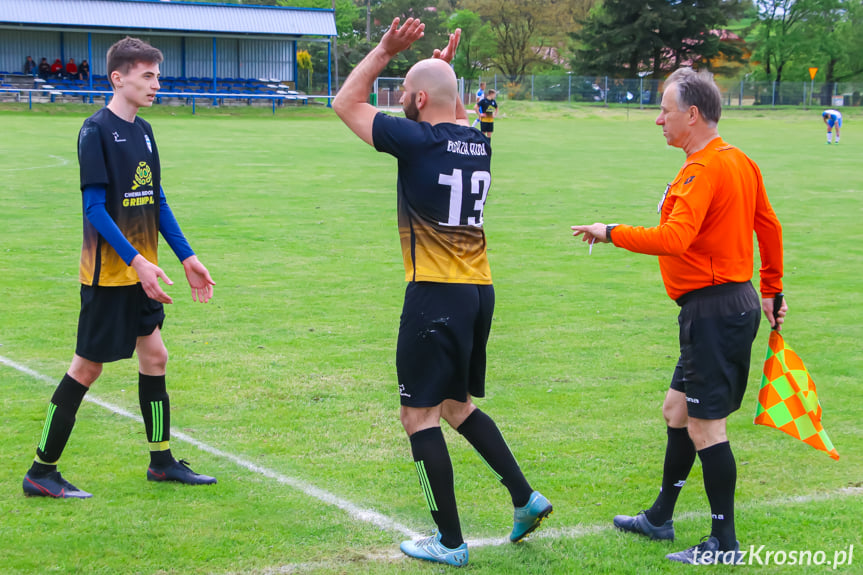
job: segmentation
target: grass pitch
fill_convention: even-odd
[[[168,371],[173,429],[288,478],[308,483],[420,533],[432,529],[397,414],[395,343],[404,284],[395,218],[395,161],[360,142],[327,110],[229,111],[200,109],[146,110],[160,147],[165,191],[184,232],[218,284],[211,304],[192,303],[181,267],[163,242],[161,265],[175,282],[163,335],[171,355]],[[504,103],[494,136],[493,183],[485,213],[498,304],[489,349],[488,397],[477,403],[497,420],[531,482],[554,503],[555,513],[524,545],[499,545],[512,526],[508,495],[457,433],[447,431],[465,537],[495,543],[472,546],[469,573],[688,573],[664,560],[664,554],[696,543],[711,525],[697,462],[678,506],[676,543],[650,543],[609,529],[613,514],[637,512],[651,503],[659,486],[665,434],[660,408],[677,355],[676,306],[664,293],[655,259],[598,244],[589,257],[586,245],[570,236],[569,225],[599,221],[655,225],[657,201],[683,161],[683,152],[666,147],[651,111]],[[219,477],[212,489],[147,483],[144,426],[86,402],[60,465],[65,476],[95,497],[83,502],[23,498],[20,483],[36,446],[53,384],[0,364],[0,532],[2,573],[441,573],[445,568],[400,558],[398,528],[381,528],[273,479],[175,439],[171,448],[199,471]],[[760,164],[774,209],[785,227],[786,293],[791,308],[783,334],[808,365],[818,386],[826,429],[843,458],[837,462],[778,431],[752,425],[768,326],[762,321],[745,406],[729,420],[729,433],[738,463],[737,521],[740,543],[775,551],[824,550],[827,559],[854,544],[861,562],[859,517],[863,514],[860,411],[861,329],[863,177],[858,166],[862,141],[850,116],[840,146],[826,146],[818,113],[727,111],[719,132]],[[0,108],[0,355],[58,382],[73,354],[78,306],[77,268],[81,238],[76,139],[81,122],[95,107],[38,107],[31,112]],[[136,363],[109,364],[90,394],[137,414]],[[758,571],[781,574],[800,567],[770,565]]]

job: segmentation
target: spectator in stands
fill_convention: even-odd
[[[61,60],[57,58],[50,68],[50,73],[52,77],[56,77],[58,78],[62,76],[63,70],[63,66]]]
[[[50,66],[47,61],[47,59],[43,57],[40,62],[38,66],[38,76],[44,80],[47,80],[50,73]]]
[[[67,79],[76,79],[78,76],[78,67],[75,62],[73,58],[69,58],[65,68],[66,74]]]
[[[31,56],[27,56],[25,62],[23,69],[24,74],[29,75],[35,75],[37,67],[36,63]]]
[[[78,78],[81,80],[89,80],[90,74],[90,68],[87,59],[83,59],[78,67]]]

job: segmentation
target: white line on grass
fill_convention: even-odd
[[[259,570],[243,570],[243,574],[276,575],[291,574],[317,570],[342,571],[346,565],[356,565],[361,562],[373,562],[388,563],[410,559],[401,553],[380,551],[364,554],[361,559],[354,559],[343,561],[323,560],[325,561],[277,565]],[[792,504],[816,502],[845,497],[863,496],[863,487],[847,487],[832,491],[810,495],[782,497],[767,502],[761,501],[736,506],[737,510],[753,508],[774,507]],[[610,519],[600,524],[586,525],[578,525],[560,528],[543,528],[530,536],[530,540],[545,539],[577,539],[615,530]],[[506,537],[501,538],[467,539],[468,549],[512,545]],[[693,511],[681,513],[675,516],[676,521],[703,517],[709,512],[705,510],[697,512]],[[239,572],[231,571],[225,575],[235,575]]]
[[[384,530],[396,531],[412,539],[419,538],[421,534],[398,522],[376,511],[360,507],[345,499],[300,479],[288,476],[261,466],[241,457],[216,448],[183,433],[172,430],[171,436],[191,444],[208,453],[228,460],[250,471],[264,476],[296,489],[323,502],[341,509],[357,520],[372,524]],[[56,380],[0,355],[0,363],[48,384],[56,384]],[[114,413],[142,423],[142,418],[122,408],[88,394],[84,399]]]
[[[0,168],[0,171],[5,172],[23,171],[34,170],[42,170],[50,168],[61,167],[67,165],[69,162],[69,160],[59,156],[49,155],[49,157],[59,161],[59,163],[48,165],[42,165],[29,167],[17,168]]]

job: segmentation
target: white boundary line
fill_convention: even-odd
[[[53,155],[49,155],[49,157],[59,161],[59,163],[48,165],[42,165],[30,167],[16,168],[0,168],[0,171],[5,172],[25,171],[32,170],[41,170],[45,169],[66,166],[69,162],[69,160],[62,157]]]
[[[259,474],[300,491],[325,503],[341,509],[357,520],[372,524],[384,530],[397,532],[412,539],[420,538],[421,534],[398,522],[374,510],[360,507],[347,500],[303,480],[288,476],[256,464],[240,456],[218,449],[181,432],[171,431],[172,437],[189,443],[206,452],[218,457],[226,459],[254,473]],[[0,355],[0,363],[48,384],[54,385],[58,383],[53,379]],[[129,418],[142,423],[142,418],[122,408],[88,394],[84,399],[116,414]]]
[[[420,538],[421,534],[373,510],[362,508],[329,492],[302,480],[284,475],[253,463],[243,458],[216,448],[180,432],[172,432],[173,436],[215,456],[230,460],[241,467],[294,488],[321,501],[346,511],[351,517],[389,531],[397,531],[412,539]],[[754,502],[736,506],[736,510],[822,501],[838,498],[863,495],[863,487],[847,487],[828,492],[810,495],[783,497],[769,501]],[[602,533],[614,529],[610,520],[600,524],[544,529],[531,535],[530,539],[545,539],[578,538]],[[343,563],[327,561],[316,563],[299,563],[270,567],[258,572],[266,575],[295,572],[315,568],[339,568]],[[0,363],[51,385],[55,383],[53,379],[0,355]],[[87,394],[84,399],[117,414],[142,423],[141,418],[124,409]],[[507,537],[466,539],[469,548],[492,547],[511,544]],[[365,556],[365,561],[394,561],[407,558],[402,554],[382,552]],[[703,517],[707,511],[689,511],[677,515],[676,521]]]

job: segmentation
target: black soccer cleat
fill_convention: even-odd
[[[623,531],[644,535],[654,540],[674,540],[674,532],[673,521],[669,520],[660,526],[654,526],[647,518],[643,510],[635,516],[618,515],[614,517],[613,523],[616,528]]]
[[[743,555],[740,551],[739,546],[739,542],[736,541],[733,549],[727,550],[720,549],[720,542],[716,537],[710,536],[705,536],[699,544],[679,552],[668,554],[665,557],[670,560],[681,563],[697,565],[735,565],[743,563]]]
[[[57,498],[78,498],[83,499],[92,497],[92,494],[79,489],[64,479],[58,471],[53,471],[43,476],[35,476],[28,472],[23,481],[23,491],[26,496],[43,496]]]
[[[150,466],[147,471],[147,479],[150,481],[172,481],[182,483],[188,485],[204,485],[217,483],[216,478],[210,476],[198,474],[191,470],[186,460],[175,460],[166,467],[160,467]]]

